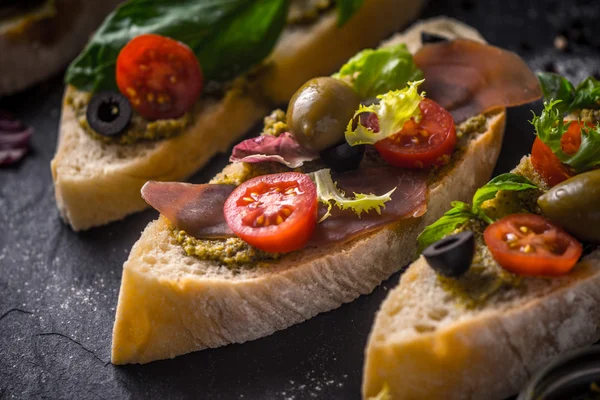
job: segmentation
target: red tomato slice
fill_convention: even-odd
[[[423,99],[419,105],[422,115],[420,123],[411,120],[406,122],[400,132],[376,143],[375,147],[384,160],[393,166],[407,168],[426,168],[435,165],[442,165],[447,162],[455,147],[457,139],[454,121],[452,115],[437,103],[429,99]]]
[[[517,274],[535,276],[557,276],[567,274],[575,265],[581,256],[583,249],[581,243],[563,230],[543,217],[532,214],[513,214],[505,217],[488,226],[484,233],[484,239],[493,257],[504,269]]]
[[[300,249],[308,242],[317,224],[317,199],[316,186],[306,174],[294,172],[288,172],[257,177],[245,182],[234,190],[225,202],[224,211],[226,222],[236,235],[254,247],[268,252],[279,253],[285,253]]]
[[[116,78],[119,89],[129,100],[135,110],[144,117],[151,120],[181,117],[197,101],[203,86],[203,74],[198,60],[190,48],[181,42],[162,36],[154,34],[145,34],[133,38],[119,53],[116,66]]]
[[[531,161],[534,168],[542,177],[549,186],[554,186],[573,176],[572,172],[567,165],[563,164],[547,145],[541,141],[537,136],[531,150]],[[561,139],[561,147],[564,152],[570,155],[574,154],[578,151],[581,144],[581,123],[577,121],[573,121],[569,125],[568,129],[563,135]]]

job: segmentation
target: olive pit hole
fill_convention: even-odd
[[[120,113],[119,104],[118,102],[111,99],[100,104],[98,108],[98,118],[102,121],[107,123],[111,123],[115,121],[118,117]]]

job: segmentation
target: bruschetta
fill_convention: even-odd
[[[22,0],[3,2],[0,6],[0,70],[0,97],[18,92],[44,80],[60,72],[77,54],[84,46],[89,36],[100,24],[107,14],[113,10],[122,0],[85,1],[67,0]]]
[[[147,204],[140,198],[140,189],[147,180],[178,181],[187,178],[207,163],[216,153],[225,151],[273,107],[286,102],[298,87],[309,78],[330,73],[361,48],[375,45],[416,16],[421,6],[422,0],[310,1],[301,0],[235,1],[212,2],[189,0],[176,2],[133,0],[118,8],[103,24],[85,49],[67,71],[58,147],[51,165],[57,205],[63,219],[76,231],[105,224],[146,208]],[[174,43],[170,38],[186,43]]]
[[[600,114],[597,109],[600,83],[591,76],[576,87],[563,77],[543,72],[539,79],[547,101],[541,115],[534,116],[532,123],[537,135],[531,151],[511,173],[500,175],[478,190],[469,203],[453,202],[451,210],[423,231],[419,238],[419,250],[423,254],[402,276],[399,285],[389,293],[378,313],[366,347],[362,395],[367,398],[385,392],[390,399],[503,399],[518,392],[532,375],[559,354],[594,343],[600,339],[600,297],[597,292],[600,287],[600,155]]]
[[[367,293],[414,257],[416,234],[446,211],[448,199],[468,199],[490,176],[500,150],[505,122],[505,108],[541,97],[536,77],[517,55],[486,44],[476,31],[454,20],[440,18],[420,23],[376,49],[362,50],[332,76],[311,79],[292,96],[286,114],[279,109],[267,117],[263,134],[234,146],[230,164],[207,185],[148,181],[141,196],[162,215],[146,228],[125,262],[113,334],[112,363],[145,363],[198,350],[257,339],[337,307]]]

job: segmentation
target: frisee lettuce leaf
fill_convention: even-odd
[[[563,100],[555,100],[550,102],[546,102],[540,116],[534,115],[531,123],[534,127],[537,135],[541,141],[545,143],[552,151],[557,156],[560,161],[570,166],[577,173],[581,173],[600,165],[600,124],[591,127],[582,125],[581,134],[581,144],[577,152],[571,156],[562,150],[561,143],[561,138],[568,129],[570,122],[565,123],[563,116],[563,111],[564,107],[559,107]]]
[[[543,72],[537,75],[544,95],[544,101],[549,103],[558,100],[561,102],[555,104],[561,115],[579,109],[600,106],[600,81],[592,77],[589,77],[580,83],[576,88],[569,80],[562,76],[554,73]]]
[[[452,208],[434,223],[426,227],[424,231],[418,236],[418,255],[428,246],[440,240],[462,226],[470,220],[474,219],[478,219],[490,224],[494,222],[494,219],[487,215],[481,207],[484,202],[488,200],[493,199],[500,190],[511,191],[519,191],[538,188],[523,176],[511,173],[506,173],[496,177],[482,187],[477,190],[473,197],[472,206],[460,201],[451,202]]]
[[[387,92],[404,88],[410,82],[422,79],[423,75],[414,62],[413,57],[404,44],[376,49],[367,49],[360,52],[350,59],[333,77],[350,83],[362,99],[370,99]],[[342,2],[339,5],[341,13]]]
[[[410,82],[407,87],[401,90],[390,91],[386,94],[377,96],[379,100],[379,104],[368,106],[361,105],[348,125],[345,135],[346,140],[351,146],[365,144],[373,144],[397,133],[401,130],[405,122],[414,117],[420,117],[419,103],[424,99],[425,93],[418,93],[418,86],[424,82],[424,79],[419,81]],[[362,124],[359,116],[364,113],[375,113],[379,122],[379,131],[377,132]]]
[[[397,189],[395,188],[382,195],[354,193],[354,198],[348,198],[344,192],[338,188],[332,178],[330,169],[322,169],[309,175],[316,185],[317,189],[317,196],[319,201],[328,207],[327,213],[323,216],[319,222],[326,220],[331,214],[333,205],[342,210],[351,210],[355,212],[359,218],[363,212],[367,213],[372,210],[374,210],[381,215],[381,209],[385,207],[385,203],[391,200],[391,195]]]

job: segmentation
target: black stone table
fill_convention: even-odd
[[[359,399],[364,347],[378,306],[399,278],[399,272],[368,296],[266,338],[243,344],[208,350],[142,366],[114,367],[109,361],[111,336],[122,266],[132,245],[148,222],[156,218],[157,213],[150,210],[104,227],[77,235],[61,223],[55,206],[49,164],[55,150],[62,88],[61,77],[57,77],[26,92],[0,101],[0,107],[9,110],[35,128],[31,152],[19,165],[0,169],[0,398],[82,399],[143,398],[272,399]],[[478,28],[491,43],[518,52],[536,70],[556,71],[577,82],[588,75],[600,73],[600,1],[457,0],[429,2],[422,14],[422,18],[445,14],[455,17]],[[530,106],[509,110],[507,133],[496,173],[507,172],[529,151],[533,140]],[[205,182],[225,165],[227,156],[218,156],[201,172],[192,178],[192,182]],[[540,103],[532,107],[539,112]]]

